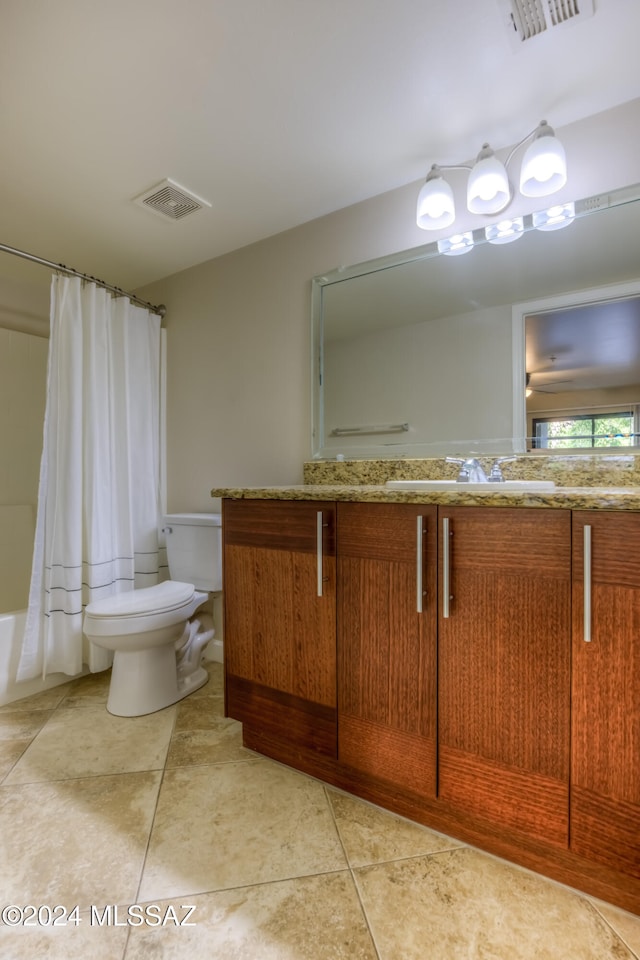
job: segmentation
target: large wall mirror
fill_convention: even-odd
[[[435,243],[337,271],[313,279],[313,454],[315,458],[421,456],[479,453],[504,454],[543,450],[637,445],[640,402],[640,185],[576,202],[576,218],[567,228],[551,231],[535,230],[525,217],[525,234],[515,242],[497,245],[482,239],[483,231],[474,231],[475,249],[462,256],[439,255]]]

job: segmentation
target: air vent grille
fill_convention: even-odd
[[[553,26],[559,25],[581,15],[581,3],[576,0],[547,0],[549,14]],[[594,13],[592,8],[591,13]]]
[[[212,206],[208,202],[197,196],[170,179],[166,179],[140,195],[134,198],[134,202],[164,217],[174,221],[179,220],[206,207]]]
[[[514,27],[521,40],[525,40],[544,32],[547,28],[541,0],[511,0],[512,12]]]
[[[498,0],[506,13],[510,38],[517,47],[523,42],[546,33],[550,29],[571,24],[591,17],[594,12],[593,0]]]

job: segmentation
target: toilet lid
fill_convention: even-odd
[[[193,597],[194,591],[194,585],[182,582],[169,580],[153,586],[139,589],[111,596],[102,600],[95,601],[87,605],[85,612],[94,618],[105,617],[111,618],[141,616],[150,614],[167,612],[183,605]]]

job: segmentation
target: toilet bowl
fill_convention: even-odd
[[[208,599],[209,593],[221,590],[221,534],[219,514],[175,514],[165,518],[169,567],[172,577],[175,573],[172,555],[176,558],[175,569],[190,572],[196,583],[172,579],[153,586],[118,594],[89,604],[85,609],[83,629],[88,639],[97,645],[113,651],[114,655],[107,709],[112,714],[129,717],[139,716],[157,711],[184,698],[208,681],[208,673],[200,664],[203,649],[214,635],[213,629],[201,629],[200,621],[191,619],[198,608]]]

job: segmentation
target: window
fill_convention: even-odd
[[[533,435],[532,440],[532,448],[550,449],[557,448],[634,446],[636,435],[634,431],[634,414],[632,410],[611,413],[588,415],[542,418],[534,418],[532,422]]]

